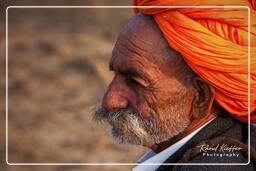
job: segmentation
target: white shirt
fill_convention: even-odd
[[[177,142],[171,146],[161,152],[157,154],[154,151],[150,150],[143,155],[138,161],[139,164],[135,167],[134,166],[133,171],[154,171],[166,160],[184,145],[195,135],[203,128],[213,120],[216,118],[214,118],[212,119],[202,126],[194,131],[190,134]],[[150,163],[154,163],[154,165],[141,165],[144,164],[152,164]]]

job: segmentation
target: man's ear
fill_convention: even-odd
[[[212,86],[201,78],[197,76],[193,78],[192,79],[192,83],[196,91],[195,96],[193,100],[191,113],[191,117],[195,119],[201,118],[210,113],[214,100],[215,90]]]

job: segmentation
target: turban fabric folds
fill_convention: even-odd
[[[158,25],[169,45],[177,51],[181,53],[188,65],[202,78],[215,87],[215,101],[226,110],[229,114],[242,121],[247,122],[249,113],[252,123],[256,123],[256,100],[255,96],[256,92],[256,0],[193,0],[189,1],[171,0],[134,0],[134,6],[175,6],[172,8],[142,8],[135,8],[135,12],[140,12],[149,15],[153,15],[154,19]],[[250,102],[248,101],[249,91],[249,67],[248,62],[249,50],[248,46],[250,42]],[[220,8],[212,7],[202,8],[201,6],[245,6],[243,7],[230,7]],[[198,6],[200,7],[183,8],[176,6]],[[248,13],[250,13],[250,27],[249,29]]]

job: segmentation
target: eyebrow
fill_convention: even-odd
[[[125,70],[120,72],[121,74],[126,75],[137,77],[138,77],[142,78],[138,72],[133,68],[127,68],[129,69],[125,69]]]
[[[136,69],[129,67],[131,68],[124,69],[123,71],[119,71],[119,73],[126,75],[139,76],[140,75],[136,70]],[[109,69],[110,71],[114,71],[114,68],[111,62],[109,65]]]
[[[130,67],[130,68],[124,70],[119,72],[120,74],[128,76],[128,75],[131,76],[138,77],[143,79],[143,78],[136,69]],[[109,69],[110,71],[114,71],[114,68],[111,62],[109,65]]]

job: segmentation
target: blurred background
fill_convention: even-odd
[[[112,141],[106,126],[95,123],[91,118],[89,111],[90,107],[100,102],[103,95],[112,78],[112,73],[108,71],[108,62],[119,31],[133,15],[133,9],[109,9],[105,8],[83,9],[73,9],[69,8],[63,9],[21,8],[10,8],[8,12],[8,66],[9,76],[8,80],[9,98],[8,127],[9,163],[16,163],[108,163],[132,163],[137,161],[146,150],[144,147],[119,145]],[[121,170],[130,170],[135,166],[6,166],[5,161],[5,63],[5,8],[10,5],[128,5],[132,5],[131,0],[108,0],[58,1],[54,2],[50,0],[38,1],[22,1],[7,1],[1,2],[1,25],[0,30],[1,50],[0,66],[1,72],[1,131],[1,164],[2,169],[10,171],[14,170],[25,171],[35,170],[39,171],[44,170],[73,170],[77,171],[84,170],[104,170],[108,171]]]

